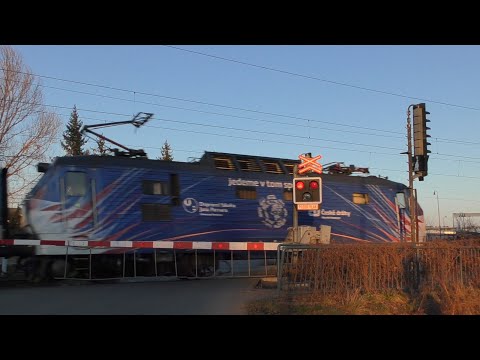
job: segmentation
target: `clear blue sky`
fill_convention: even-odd
[[[103,134],[123,144],[146,150],[150,158],[159,157],[162,144],[167,140],[172,145],[174,160],[181,161],[200,157],[205,150],[289,158],[295,158],[305,152],[323,156],[322,163],[337,161],[369,168],[372,174],[386,176],[392,180],[408,184],[407,157],[398,153],[406,151],[406,109],[411,104],[425,102],[430,113],[431,155],[429,163],[429,173],[424,182],[414,181],[429,225],[438,225],[437,199],[433,192],[438,191],[442,225],[452,224],[452,212],[480,212],[480,199],[478,188],[480,181],[480,99],[479,46],[183,46],[181,48],[330,81],[321,81],[239,64],[162,46],[14,46],[23,56],[25,62],[35,74],[128,90],[122,91],[43,78],[46,105],[65,107],[55,109],[67,124],[71,110],[76,104],[83,124],[127,120],[140,111],[154,113],[155,119],[136,131],[133,126],[122,126],[104,130]],[[271,115],[228,108],[232,107],[277,114]],[[64,155],[58,143],[53,155]],[[406,97],[384,94],[379,92],[400,94]],[[160,96],[150,96],[138,93],[152,93]],[[475,143],[454,143],[453,140]],[[221,105],[216,107],[198,102]],[[354,85],[343,86],[332,82]],[[381,92],[358,89],[367,88]]]

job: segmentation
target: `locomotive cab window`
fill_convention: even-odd
[[[406,198],[404,193],[402,192],[397,192],[396,195],[395,199],[397,206],[401,209],[405,209],[406,207]]]
[[[236,197],[242,199],[249,199],[253,200],[258,198],[257,197],[256,187],[242,186],[237,186],[236,189]]]
[[[369,204],[369,195],[365,193],[353,193],[353,202],[354,204],[363,205]]]
[[[86,174],[82,172],[66,172],[66,196],[83,196],[86,194],[87,182]]]
[[[142,184],[143,192],[143,194],[150,195],[168,195],[170,194],[169,187],[167,182],[158,181],[144,180]]]

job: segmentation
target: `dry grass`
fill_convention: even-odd
[[[251,303],[248,307],[248,314],[275,315],[408,315],[421,313],[405,293],[397,292],[391,292],[383,294],[378,293],[366,294],[361,295],[359,292],[354,292],[348,299],[330,295],[313,297],[308,295],[297,295],[290,297],[282,297],[271,299],[265,299]]]
[[[246,311],[251,315],[480,315],[480,289],[470,288],[459,288],[448,291],[446,289],[426,290],[416,296],[412,296],[400,291],[389,291],[385,293],[372,293],[360,294],[360,292],[354,292],[347,298],[341,298],[332,295],[316,296],[301,294],[258,300],[249,304]]]
[[[257,300],[253,301],[246,306],[247,314],[252,315],[288,315],[289,313],[288,304],[282,299],[273,298],[275,299],[265,299]]]
[[[444,284],[440,284],[433,289],[431,288],[425,288],[419,296],[419,306],[424,309],[425,313],[430,314],[455,315],[480,315],[480,289],[471,286],[467,287],[462,287],[456,286],[448,288]]]

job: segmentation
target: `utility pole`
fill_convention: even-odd
[[[414,190],[413,181],[413,177],[414,169],[413,164],[412,141],[411,142],[412,134],[410,116],[410,108],[414,105],[410,105],[407,109],[407,126],[408,150],[406,153],[408,156],[409,178],[409,182],[410,200],[409,198],[410,206],[410,216],[411,222],[410,220],[411,236],[411,242],[416,243],[417,241],[416,233],[417,227],[416,214]]]
[[[293,211],[293,231],[292,236],[294,244],[295,243],[297,239],[298,219],[298,212],[296,204],[292,201]],[[297,177],[298,171],[298,165],[294,165],[293,175],[294,179]],[[291,191],[295,191],[294,187]]]
[[[424,181],[424,177],[428,175],[428,162],[430,150],[428,149],[428,145],[432,145],[427,141],[430,136],[426,131],[431,129],[426,124],[431,121],[426,118],[429,113],[426,109],[425,103],[410,104],[407,109],[407,125],[408,151],[403,153],[408,155],[409,179],[410,203],[411,233],[411,241],[415,243],[419,242],[419,234],[417,214],[416,203],[417,195],[412,182],[416,178],[420,181]],[[413,152],[412,149],[412,125],[410,119],[410,108],[413,108]]]

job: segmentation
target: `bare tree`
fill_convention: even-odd
[[[33,75],[28,67],[23,63],[21,55],[9,46],[0,46],[0,110],[0,166],[9,168],[8,172],[9,184],[9,199],[16,197],[28,190],[31,185],[36,181],[37,176],[28,171],[31,166],[47,159],[47,152],[52,144],[57,142],[61,125],[61,121],[58,115],[48,110],[43,103],[43,95],[41,86],[37,78]]]
[[[479,232],[480,228],[479,224],[471,217],[457,217],[456,220],[456,227],[458,231],[469,232]]]

